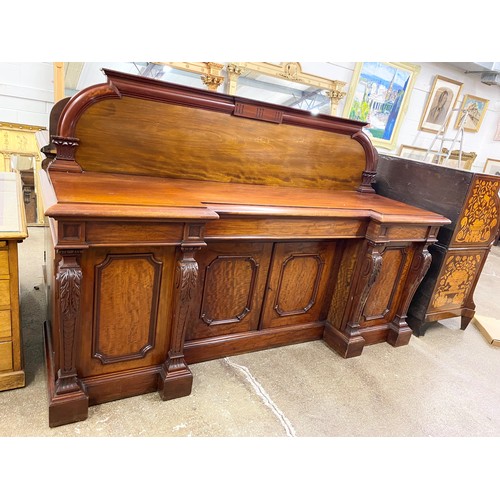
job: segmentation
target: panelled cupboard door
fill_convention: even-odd
[[[275,244],[272,262],[263,307],[263,311],[260,329],[294,325],[324,320],[326,318],[328,302],[331,294],[330,286],[336,246],[336,242],[284,242]]]
[[[375,282],[371,288],[368,295],[363,309],[360,323],[363,327],[367,327],[389,323],[393,320],[400,301],[400,297],[404,287],[414,253],[414,249],[406,244],[402,246],[395,246],[386,248],[381,254],[382,258],[382,265]]]
[[[272,242],[210,242],[207,247],[199,251],[195,257],[199,266],[199,279],[195,302],[194,321],[192,327],[187,329],[186,340],[191,340],[256,330],[258,329],[261,310],[273,246]]]
[[[116,248],[92,248],[85,251],[82,256],[82,294],[81,335],[82,343],[79,357],[78,370],[82,377],[86,377],[124,370],[160,365],[166,358],[170,335],[170,323],[175,264],[175,247],[118,247]]]

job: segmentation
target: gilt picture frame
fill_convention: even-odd
[[[463,130],[469,132],[478,132],[487,110],[488,106],[489,100],[478,97],[467,93],[463,98],[462,104],[455,123],[455,128],[459,129],[461,125],[462,121],[464,121]]]
[[[487,158],[486,160],[483,172],[484,173],[492,175],[500,175],[500,159]]]
[[[446,130],[449,124],[453,111],[456,107],[463,83],[440,75],[436,75],[425,106],[419,125],[419,130],[433,133],[437,133],[441,130]]]
[[[409,101],[416,78],[420,70],[420,66],[408,63],[390,62],[364,62],[356,64],[346,100],[343,113],[344,117],[369,123],[364,130],[370,138],[374,146],[393,150],[397,143],[397,138],[401,124],[408,108]]]
[[[414,160],[425,162],[434,162],[436,152],[430,151],[429,153],[427,148],[411,146],[409,145],[401,145],[398,154],[398,156]]]

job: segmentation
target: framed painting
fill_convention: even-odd
[[[470,132],[478,132],[485,115],[488,106],[489,100],[468,94],[463,97],[462,105],[455,124],[455,129],[460,129],[463,120],[463,130]]]
[[[369,123],[364,129],[371,138],[373,145],[393,150],[397,142],[397,136],[404,116],[407,111],[410,95],[420,68],[419,66],[407,63],[364,62],[356,64],[353,76],[345,104],[343,115],[348,118]]]
[[[424,148],[406,145],[401,145],[398,155],[405,158],[426,162],[433,162],[435,157],[432,151],[428,153],[428,149]]]
[[[477,156],[476,152],[465,152],[458,150],[454,150],[450,151],[446,148],[442,148],[441,153],[448,156],[448,158],[445,156],[440,156],[439,163],[445,166],[456,168],[461,168],[467,170],[471,170],[474,162]]]
[[[488,174],[495,175],[500,175],[500,159],[496,159],[488,158],[485,163],[484,169],[483,172]]]
[[[450,120],[452,112],[456,105],[463,83],[438,75],[436,75],[423,112],[418,129],[425,131],[435,133],[439,132],[441,129],[446,130]]]

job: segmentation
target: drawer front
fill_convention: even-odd
[[[10,291],[10,280],[6,279],[0,279],[0,309],[6,309],[10,308],[11,304]]]
[[[12,342],[0,342],[0,371],[7,371],[13,369],[12,348]]]
[[[9,278],[9,262],[8,255],[9,257],[8,248],[6,245],[5,242],[0,241],[0,279],[5,279]]]
[[[11,340],[11,336],[12,334],[11,330],[12,326],[11,319],[11,314],[10,310],[0,310],[0,342],[7,340]]]

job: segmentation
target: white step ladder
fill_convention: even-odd
[[[424,159],[427,160],[428,155],[433,155],[431,159],[431,163],[436,163],[441,164],[448,160],[455,144],[459,142],[458,168],[461,168],[463,145],[464,126],[469,113],[468,109],[464,110],[460,119],[459,126],[456,135],[452,138],[446,138],[446,128],[448,120],[448,116],[439,130],[434,137],[427,151]],[[432,149],[438,140],[440,143],[440,147],[438,151]],[[443,148],[445,142],[451,142],[450,147],[446,149]],[[458,108],[453,111],[459,110]]]

